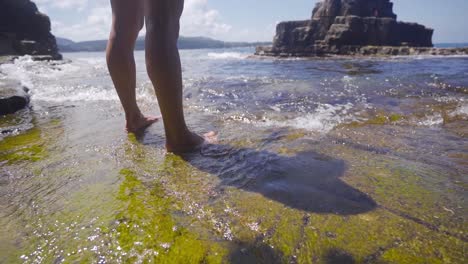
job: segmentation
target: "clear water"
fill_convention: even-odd
[[[283,60],[253,57],[251,49],[181,51],[184,76],[186,113],[189,124],[196,132],[219,131],[220,143],[180,158],[165,153],[162,125],[156,124],[137,137],[125,135],[123,114],[108,74],[103,53],[66,53],[64,62],[34,62],[28,56],[0,66],[0,81],[17,80],[32,90],[32,108],[1,118],[0,125],[3,131],[0,149],[0,263],[70,263],[79,262],[106,263],[135,262],[175,263],[222,262],[245,263],[348,263],[356,262],[415,263],[463,263],[467,245],[465,204],[468,166],[468,57],[401,57],[360,59],[340,58],[309,60],[297,59]],[[136,51],[138,83],[138,100],[144,113],[159,114],[158,105],[144,67],[144,54]]]

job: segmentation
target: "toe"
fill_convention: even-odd
[[[162,118],[159,116],[150,116],[146,117],[146,120],[149,122],[153,123],[157,122]]]
[[[211,132],[204,134],[205,141],[212,144],[217,142],[218,140],[218,134],[215,132],[211,131]]]

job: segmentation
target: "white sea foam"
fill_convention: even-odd
[[[17,59],[11,64],[4,64],[0,65],[0,70],[9,78],[19,81],[22,85],[31,89],[36,87],[36,83],[48,82],[52,80],[58,80],[66,77],[81,70],[79,66],[71,63],[63,62],[50,62],[34,61],[31,56],[22,56]]]
[[[464,102],[463,104],[459,106],[456,110],[451,113],[450,112],[450,116],[461,116],[468,117],[468,102]]]
[[[76,62],[90,65],[94,70],[103,71],[107,72],[107,66],[106,59],[102,57],[98,58],[92,58],[86,57],[88,58],[80,58],[76,60]]]
[[[435,115],[426,116],[424,119],[417,122],[417,125],[422,126],[433,127],[441,125],[444,123],[444,120],[441,114],[433,114]]]
[[[212,59],[233,59],[240,60],[245,59],[249,56],[247,54],[243,54],[238,52],[228,52],[216,53],[210,52],[212,53],[208,53],[208,57]]]
[[[117,101],[118,97],[114,90],[106,89],[100,86],[95,87],[91,86],[76,86],[72,87],[56,86],[48,86],[47,90],[43,89],[38,90],[36,89],[32,91],[32,95],[35,100],[39,100],[53,102],[67,102],[90,101]]]
[[[413,59],[417,60],[434,59],[445,58],[443,59],[456,58],[468,58],[468,55],[434,55],[427,54],[423,55],[408,55],[410,56],[405,55],[393,56],[389,58],[396,59]]]
[[[34,63],[31,58],[30,56],[24,56],[24,57],[17,58],[13,64],[4,64],[0,65],[0,71],[5,74],[7,78],[10,78],[15,80],[20,81],[21,85],[25,86],[29,88],[33,88],[33,84],[29,75],[28,71],[25,70],[25,67],[29,64],[30,64]]]
[[[456,110],[457,115],[458,114],[468,116],[468,104],[465,104],[461,106]]]
[[[468,101],[466,98],[459,96],[443,96],[435,98],[436,101],[443,103],[454,103],[458,104],[457,108],[447,114],[451,117],[462,117],[467,118],[468,116]]]
[[[100,84],[91,83],[86,77],[97,73],[99,70],[106,71],[103,67],[106,63],[101,59],[77,59],[76,61],[48,62],[35,61],[29,56],[24,56],[17,59],[11,64],[6,64],[0,65],[0,71],[4,73],[8,79],[13,79],[18,81],[24,86],[28,87],[34,100],[54,102],[100,101],[105,101],[118,100],[118,97],[110,84],[105,83],[104,81]]]
[[[355,120],[354,116],[349,114],[349,110],[353,107],[353,104],[350,103],[342,105],[338,105],[322,104],[312,113],[308,113],[303,115],[295,118],[283,121],[279,121],[270,119],[265,119],[261,122],[257,123],[260,125],[282,127],[292,127],[322,133],[328,133],[338,125],[342,123]]]

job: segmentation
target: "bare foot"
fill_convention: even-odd
[[[205,144],[213,144],[217,142],[217,133],[213,132],[211,132],[207,133],[202,136],[200,136],[194,133],[190,132],[190,135],[187,136],[183,142],[176,144],[166,142],[166,148],[168,152],[175,153],[185,153],[193,151],[197,149]]]
[[[141,131],[148,127],[154,123],[158,122],[160,119],[160,117],[152,116],[146,116],[140,115],[139,117],[133,120],[127,120],[126,129],[127,133],[136,133]]]

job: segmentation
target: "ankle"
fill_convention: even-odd
[[[178,153],[182,153],[191,151],[202,145],[205,141],[205,139],[196,134],[189,131],[188,130],[188,134],[183,138],[177,139],[178,140],[170,139],[166,139],[166,148],[168,152]]]
[[[188,141],[189,138],[193,137],[193,133],[187,128],[186,129],[182,129],[175,132],[170,132],[166,131],[166,140],[168,144],[174,145],[178,145],[183,144]]]
[[[126,119],[127,123],[131,124],[136,123],[143,117],[142,113],[139,111],[135,111],[137,112],[130,113],[126,113]]]

